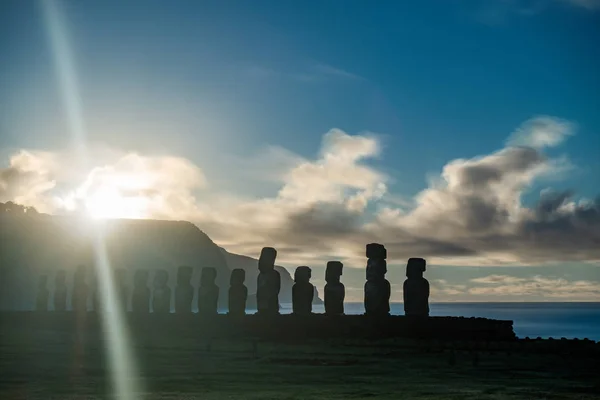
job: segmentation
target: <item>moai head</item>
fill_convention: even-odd
[[[158,288],[161,288],[167,286],[168,280],[168,273],[165,269],[161,269],[156,271],[154,279],[154,286]]]
[[[343,269],[343,265],[341,262],[337,261],[330,261],[327,263],[326,272],[326,282],[330,283],[339,282],[342,274]]]
[[[217,276],[217,272],[215,268],[211,267],[205,267],[201,269],[200,284],[202,286],[214,285]]]
[[[38,288],[41,289],[45,289],[47,285],[47,280],[48,280],[46,275],[43,275],[39,277],[38,284]]]
[[[74,282],[79,283],[85,283],[86,279],[86,270],[85,266],[81,265],[79,265],[76,270],[74,274]]]
[[[294,276],[294,281],[297,283],[309,283],[311,276],[311,269],[307,266],[300,266],[296,268]]]
[[[366,245],[366,257],[369,259],[386,259],[387,257],[387,252],[386,248],[382,245],[377,243],[371,243]]]
[[[276,249],[269,247],[264,247],[261,252],[259,259],[258,266],[260,272],[266,272],[270,270],[274,269],[274,265],[277,253]]]
[[[423,273],[426,269],[426,260],[422,258],[409,258],[407,263],[406,274],[407,278],[416,278],[423,277]]]
[[[366,279],[371,280],[384,279],[385,275],[387,272],[387,264],[386,260],[382,259],[368,259],[367,263],[366,274]]]
[[[66,282],[66,273],[64,270],[61,270],[57,271],[55,279],[55,286],[64,286]]]
[[[231,271],[230,280],[230,284],[231,286],[238,285],[243,285],[245,280],[245,270],[243,269],[235,269]]]
[[[182,266],[178,268],[177,279],[177,284],[180,285],[189,285],[192,275],[193,271],[192,267],[186,266]]]
[[[148,270],[139,269],[135,271],[134,280],[134,286],[139,287],[143,287],[147,286],[148,276]]]

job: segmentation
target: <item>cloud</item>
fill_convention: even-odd
[[[529,278],[520,278],[505,276],[501,279],[497,276],[489,276],[491,277],[471,280],[474,282],[485,283],[488,285],[472,287],[467,290],[468,294],[475,295],[498,296],[515,298],[521,296],[533,297],[534,296],[543,297],[549,299],[566,299],[573,300],[578,299],[591,300],[600,298],[600,282],[584,280],[570,281],[564,278],[560,278],[536,276]]]
[[[471,279],[470,281],[475,283],[494,284],[513,284],[522,282],[527,281],[527,279],[504,275],[489,275],[489,276]]]
[[[113,164],[94,168],[89,174],[86,180],[74,191],[70,193],[63,199],[65,208],[73,210],[81,205],[96,214],[102,214],[106,212],[109,217],[145,216],[149,215],[159,218],[177,219],[179,217],[189,215],[190,210],[196,209],[197,198],[192,194],[195,189],[204,188],[207,183],[203,172],[197,167],[186,159],[168,156],[146,157],[131,153],[121,157]],[[106,202],[114,201],[114,208],[106,209]]]
[[[117,211],[127,213],[138,207],[147,216],[172,219],[187,219],[196,223],[218,243],[231,251],[254,256],[262,246],[271,245],[280,249],[280,261],[291,265],[320,264],[334,257],[355,266],[364,264],[364,244],[371,242],[385,242],[390,259],[402,263],[411,256],[427,257],[429,262],[450,265],[523,264],[532,265],[558,261],[594,262],[600,259],[600,200],[577,200],[573,192],[544,190],[533,204],[523,204],[522,198],[535,182],[556,177],[565,167],[565,161],[549,158],[542,150],[557,145],[572,134],[572,123],[551,117],[537,117],[522,124],[507,146],[492,153],[468,159],[450,160],[430,185],[399,206],[385,199],[407,196],[388,193],[388,177],[374,167],[382,152],[377,136],[370,134],[350,135],[335,128],[324,135],[320,151],[315,159],[308,159],[283,150],[275,151],[277,171],[265,178],[280,185],[278,189],[261,197],[249,197],[246,193],[224,192],[211,184],[210,176],[205,177],[201,168],[182,158],[125,154],[96,168],[67,192],[55,193],[51,157],[41,158],[44,162],[34,168],[33,179],[22,171],[32,172],[32,167],[17,167],[23,162],[12,161],[8,169],[2,171],[4,200],[28,199],[24,204],[37,206],[42,203],[56,212],[79,208],[87,197],[118,203]],[[15,168],[22,172],[19,178],[7,178]],[[519,138],[521,146],[513,146],[515,138]],[[63,199],[59,205],[47,199]]]
[[[520,126],[509,138],[507,142],[508,146],[526,146],[541,149],[556,146],[566,139],[566,137],[574,134],[574,125],[568,121],[547,116],[540,116],[529,120]]]
[[[34,206],[43,212],[53,208],[45,203],[49,200],[44,197],[56,186],[56,182],[52,178],[53,174],[56,170],[58,165],[58,161],[52,153],[46,152],[38,152],[22,150],[10,157],[8,166],[0,169],[0,201],[9,201],[11,200],[20,204],[25,204]]]

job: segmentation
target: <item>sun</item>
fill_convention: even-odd
[[[87,215],[95,219],[129,218],[133,219],[148,218],[147,211],[148,199],[138,195],[124,195],[120,189],[104,186],[93,192],[88,194],[83,198],[83,202]]]
[[[100,179],[91,173],[84,183],[65,197],[57,199],[66,210],[95,219],[142,219],[149,218],[151,206],[153,199],[149,194],[147,182],[142,177],[123,174],[111,174]]]

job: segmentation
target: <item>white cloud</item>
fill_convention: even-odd
[[[285,184],[278,194],[278,200],[296,204],[300,208],[322,203],[344,204],[347,208],[356,211],[362,211],[370,200],[381,197],[386,191],[385,178],[381,173],[361,164],[362,160],[378,156],[380,149],[377,141],[374,137],[362,136],[350,136],[338,129],[334,129],[324,135],[323,144],[319,160],[313,161],[305,161],[290,170],[285,179]]]
[[[53,207],[48,202],[47,194],[57,185],[53,177],[59,167],[57,157],[50,152],[30,151],[23,150],[10,157],[9,162],[7,167],[0,169],[0,201],[7,201],[11,200],[17,203],[34,206],[41,212],[51,211]]]
[[[538,116],[527,121],[518,128],[508,139],[507,144],[511,146],[526,146],[541,149],[558,145],[569,136],[574,135],[574,125],[568,121],[548,116]]]

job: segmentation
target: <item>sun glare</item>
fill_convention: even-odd
[[[90,217],[97,219],[120,218],[133,218],[135,219],[147,217],[146,209],[147,211],[148,200],[141,196],[124,196],[119,189],[104,186],[100,188],[92,193],[87,194],[83,197],[83,201],[86,212]]]

